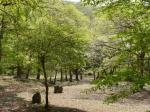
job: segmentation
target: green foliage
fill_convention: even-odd
[[[112,103],[116,102],[120,99],[124,98],[132,94],[130,93],[132,92],[125,90],[123,91],[119,91],[119,92],[112,95],[106,98],[105,101],[107,103]]]
[[[137,92],[139,92],[144,89],[145,84],[149,85],[150,83],[149,84],[150,80],[150,76],[146,75],[143,77],[134,76],[131,78],[134,78],[133,82],[131,84],[129,89],[122,90],[109,96],[105,99],[105,102],[110,103],[116,102],[121,99],[129,96]]]
[[[96,89],[102,89],[108,87],[119,86],[121,82],[126,82],[130,84],[129,90],[122,90],[112,95],[107,101],[112,102],[136,92],[140,91],[144,86],[145,84],[149,84],[150,80],[148,62],[150,54],[150,45],[149,47],[150,39],[149,37],[150,33],[150,9],[148,0],[136,0],[138,1],[129,0],[81,0],[86,4],[98,5],[96,8],[89,7],[89,10],[84,10],[81,6],[64,3],[58,0],[30,0],[26,1],[20,0],[0,0],[0,25],[1,23],[0,32],[0,66],[4,72],[8,71],[12,66],[15,69],[20,67],[28,72],[30,67],[34,72],[38,69],[42,56],[45,60],[46,70],[50,72],[61,68],[70,70],[70,69],[86,67],[93,71],[99,71],[102,75],[96,80],[91,83],[97,84]],[[97,18],[93,13],[97,7],[99,9],[97,12]],[[78,11],[77,6],[82,12]],[[90,39],[90,43],[88,43]]]
[[[129,82],[131,83],[129,91],[126,87],[126,89],[122,91],[113,95],[107,100],[111,102],[115,101],[119,98],[121,98],[125,96],[128,96],[128,91],[130,95],[131,93],[132,94],[141,90],[142,90],[145,84],[149,84],[150,77],[148,76],[149,71],[145,69],[146,64],[146,60],[149,60],[150,48],[149,44],[150,42],[149,34],[150,30],[150,15],[149,17],[150,9],[150,5],[149,1],[141,0],[134,1],[130,0],[117,0],[119,1],[111,0],[82,0],[84,4],[89,4],[98,6],[99,10],[97,11],[97,15],[100,17],[105,17],[111,21],[113,22],[113,26],[115,34],[113,37],[109,37],[109,41],[108,42],[101,45],[103,50],[105,50],[104,54],[107,54],[102,63],[103,67],[100,68],[102,76],[102,77],[94,82],[95,83],[97,84],[97,89],[100,89],[106,87],[111,87],[115,85],[119,86],[120,81],[121,82]],[[112,72],[111,72],[114,67],[118,69]],[[105,69],[106,73],[104,75],[103,72]]]
[[[134,93],[138,92],[142,90],[146,84],[149,85],[150,80],[150,76],[145,74],[144,76],[140,76],[133,71],[134,70],[128,69],[123,69],[121,70],[116,73],[112,75],[109,75],[97,80],[93,81],[93,84],[96,84],[96,87],[94,88],[100,89],[104,89],[106,87],[110,87],[110,88],[115,86],[120,87],[120,84],[124,82],[127,82],[127,85],[124,86],[128,86],[122,90],[122,89],[117,92],[106,98],[106,102],[111,103],[117,101],[122,98],[126,97]]]
[[[35,71],[39,66],[39,61],[38,57],[45,54],[46,60],[46,64],[47,70],[54,70],[62,67],[67,69],[76,67],[76,66],[80,67],[85,65],[84,53],[88,40],[87,24],[88,20],[84,14],[77,10],[75,6],[64,3],[58,0],[54,1],[48,0],[36,0],[26,1],[18,0],[10,1],[4,0],[0,2],[0,23],[4,22],[4,28],[0,30],[3,30],[2,49],[3,55],[1,65],[3,67],[3,71],[7,71],[11,67],[17,67],[18,64],[22,66],[23,69],[27,69],[28,67],[32,67],[32,71]]]

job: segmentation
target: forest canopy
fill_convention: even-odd
[[[117,101],[119,98],[123,98],[140,91],[150,84],[150,0],[82,0],[82,5],[79,3],[75,3],[59,0],[0,0],[0,75],[10,75],[18,79],[28,79],[36,76],[36,79],[40,80],[43,75],[46,96],[45,97],[46,102],[45,107],[46,111],[48,107],[49,80],[56,85],[58,72],[60,72],[60,81],[63,82],[65,76],[65,81],[68,81],[68,76],[71,83],[73,80],[74,75],[76,81],[82,80],[83,76],[92,75],[94,79],[91,82],[96,85],[90,90],[107,89],[115,86],[120,90],[105,99],[106,101],[111,102]],[[51,80],[54,76],[54,81]]]

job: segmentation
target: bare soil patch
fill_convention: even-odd
[[[101,91],[89,93],[89,94],[82,93],[83,90],[88,89],[93,86],[87,83],[83,84],[78,83],[80,84],[76,85],[64,86],[64,92],[61,94],[54,94],[53,91],[53,87],[50,87],[49,94],[49,101],[51,105],[51,111],[49,112],[145,112],[149,110],[150,110],[150,94],[148,91],[144,91],[139,93],[137,93],[126,99],[120,100],[120,101],[116,103],[110,104],[109,105],[104,103],[103,100],[106,95],[106,93],[101,92]],[[45,95],[44,92],[45,90],[43,84],[40,82],[30,81],[26,82],[17,81],[13,79],[10,77],[6,77],[4,78],[0,77],[0,112],[42,112],[43,110],[44,99]],[[37,89],[41,92],[42,96],[42,105],[39,106],[31,105],[31,99],[33,94]]]

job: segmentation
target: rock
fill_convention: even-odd
[[[62,93],[63,91],[63,87],[61,86],[54,86],[54,93]]]
[[[40,92],[36,92],[33,96],[32,99],[32,103],[35,104],[35,103],[40,104],[41,102],[41,96]]]

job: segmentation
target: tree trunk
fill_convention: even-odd
[[[79,76],[78,69],[75,69],[74,72],[75,72],[76,80],[77,81],[79,81]]]
[[[95,71],[93,71],[94,81],[96,79],[96,75]]]
[[[67,70],[65,70],[65,81],[68,81],[67,72]]]
[[[70,77],[69,81],[72,82],[72,73],[70,69],[69,72]]]
[[[26,75],[26,79],[29,79],[29,75],[31,70],[31,68],[28,68]]]
[[[17,77],[16,75],[17,78],[21,78],[21,73],[22,73],[20,64],[18,62],[17,67]]]
[[[55,85],[57,80],[57,75],[58,71],[56,69],[55,73],[54,82]]]
[[[60,79],[62,83],[63,81],[63,69],[61,68],[60,72],[61,78]]]
[[[36,79],[39,80],[40,80],[40,71],[41,73],[40,64],[40,56],[38,56],[38,64],[37,62],[38,66],[37,71],[37,75]]]
[[[4,31],[4,16],[2,15],[1,23],[0,36],[0,74],[2,74],[2,68],[1,64],[2,60],[2,42]]]
[[[37,75],[36,79],[39,80],[40,80],[40,73],[41,71],[39,67],[38,66]]]
[[[138,57],[138,60],[140,73],[143,77],[144,74],[144,64],[145,52],[141,52]]]
[[[29,77],[29,76],[31,69],[31,64],[29,64],[27,68],[26,79],[30,78]],[[29,53],[29,62],[31,62],[31,53]]]
[[[144,74],[144,60],[145,54],[146,53],[142,52],[140,58],[141,59],[140,62],[141,60],[140,64],[141,68],[140,70],[142,77]]]
[[[98,71],[96,79],[99,79],[100,77],[100,73]]]
[[[45,88],[46,90],[45,95],[46,93],[45,99],[46,103],[45,104],[45,112],[48,112],[49,103],[48,100],[48,95],[49,89],[48,84],[46,71],[45,66],[45,56],[41,56],[41,64],[43,71],[45,82]]]

